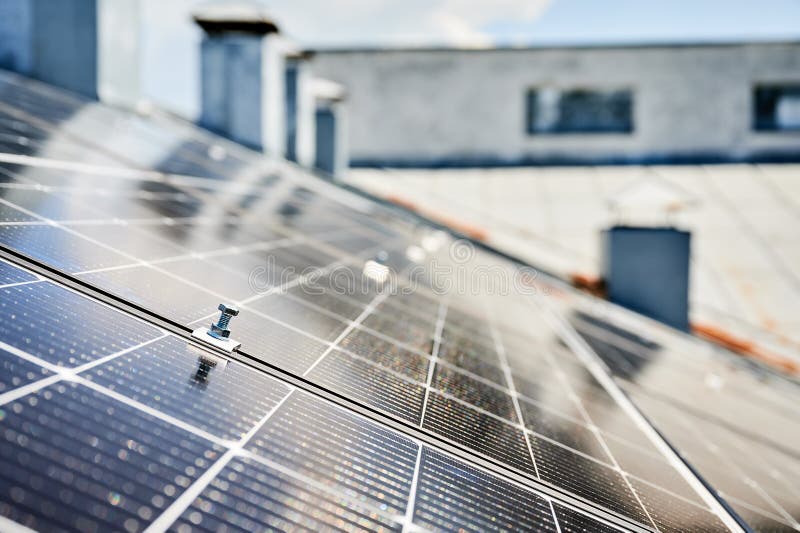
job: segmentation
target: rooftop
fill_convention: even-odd
[[[262,156],[158,111],[138,115],[88,101],[15,75],[0,72],[0,367],[0,458],[0,528],[158,530],[224,526],[391,529],[400,530],[686,531],[767,530],[799,528],[800,459],[793,445],[800,437],[800,385],[767,367],[605,303],[412,214],[339,187],[288,162]],[[220,302],[239,307],[229,329],[242,348],[229,354],[192,334],[216,319]],[[549,215],[579,218],[566,204]]]

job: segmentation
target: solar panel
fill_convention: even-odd
[[[552,322],[550,300],[515,294],[494,294],[484,278],[470,291],[439,291],[432,259],[449,269],[451,282],[485,264],[510,274],[519,266],[479,249],[471,262],[447,253],[453,238],[418,220],[330,186],[284,162],[265,159],[178,121],[159,117],[143,118],[68,97],[32,82],[1,75],[0,110],[14,119],[0,122],[0,133],[36,131],[41,150],[0,154],[0,248],[0,355],[7,373],[0,384],[1,459],[0,516],[32,528],[199,530],[279,528],[397,530],[682,530],[723,531],[738,525],[719,494],[710,493],[642,418],[633,416],[619,389],[605,380]],[[230,326],[241,350],[229,355],[192,340],[191,331],[214,320],[219,302],[236,303],[241,310]],[[71,144],[68,161],[50,156],[46,147],[66,135]],[[423,250],[426,261],[411,260],[410,246]],[[386,266],[396,278],[390,282],[376,281]],[[101,165],[95,153],[117,164]]]

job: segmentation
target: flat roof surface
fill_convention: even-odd
[[[800,354],[800,181],[800,165],[734,165],[555,167],[535,167],[484,169],[400,170],[351,169],[347,182],[382,196],[405,199],[427,210],[486,230],[489,243],[568,280],[574,273],[598,277],[601,272],[601,230],[621,220],[620,214],[608,205],[614,195],[648,179],[666,184],[687,197],[691,205],[659,220],[692,231],[691,318],[697,324],[709,324],[790,354]]]

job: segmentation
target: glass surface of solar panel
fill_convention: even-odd
[[[119,530],[138,531],[177,498],[181,492],[199,477],[221,453],[221,448],[202,438],[80,384],[60,381],[1,407],[4,438],[0,443],[0,492],[2,515],[29,527],[42,530],[68,529],[77,530]]]
[[[34,281],[37,279],[35,275],[18,268],[4,261],[0,260],[0,286],[3,286],[13,284],[24,283]]]
[[[614,317],[607,312],[590,312],[574,297],[572,321],[578,331],[619,379],[632,398],[659,430],[666,434],[682,455],[729,505],[757,531],[774,531],[797,527],[800,490],[796,475],[800,463],[790,442],[800,442],[800,417],[797,410],[785,408],[795,399],[800,399],[800,388],[796,383],[725,354],[704,349],[694,341],[664,334],[659,328],[648,328],[649,336],[634,333],[616,324]],[[658,513],[664,501],[677,495],[686,499],[690,492],[683,481],[665,471],[660,475],[641,450],[636,453],[618,453],[626,468],[646,480],[658,477],[660,487],[669,491],[668,495],[636,481],[640,493],[650,495],[654,518],[661,529],[680,529],[679,507],[673,514]],[[701,514],[702,519],[689,513],[683,520],[703,524],[709,518]],[[650,476],[643,474],[642,468],[653,470]],[[770,456],[779,458],[774,464],[767,460]],[[624,446],[630,451],[630,439]]]
[[[279,162],[266,163],[250,152],[190,126],[161,117],[144,118],[76,99],[0,73],[0,112],[11,113],[47,146],[68,131],[76,162],[99,164],[94,154],[102,144],[103,157],[129,168],[152,169],[176,175],[94,169],[91,173],[6,164],[0,194],[11,218],[0,226],[0,244],[186,327],[208,326],[220,301],[239,303],[243,311],[232,324],[243,356],[268,363],[337,395],[356,412],[364,405],[380,415],[370,420],[232,361],[224,368],[210,367],[179,338],[46,281],[29,284],[64,291],[97,307],[97,330],[76,335],[62,326],[37,325],[37,331],[64,339],[68,355],[35,338],[31,354],[13,331],[0,338],[25,363],[44,364],[51,375],[13,364],[28,382],[17,381],[1,396],[19,402],[48,388],[35,389],[43,379],[65,382],[58,365],[78,366],[77,385],[190,434],[215,448],[215,472],[164,518],[160,511],[140,516],[133,531],[154,520],[173,528],[264,527],[400,529],[413,523],[424,529],[551,529],[563,520],[561,531],[608,527],[575,507],[645,529],[720,528],[721,522],[668,460],[545,321],[539,308],[519,295],[499,297],[483,284],[477,294],[445,294],[419,286],[412,291],[388,294],[363,270],[365,261],[379,259],[399,273],[401,287],[411,286],[405,249],[434,230],[365,200],[347,197]],[[71,317],[58,296],[27,299],[55,317]],[[254,283],[253,274],[271,258],[275,272],[292,272],[268,283]],[[510,272],[517,266],[481,250],[475,260]],[[379,424],[380,420],[399,420],[421,433],[406,435]],[[615,363],[631,377],[639,359],[615,353]],[[651,352],[656,348],[622,329],[624,340]],[[434,442],[457,444],[459,459],[435,449]],[[257,179],[239,187],[227,182],[245,170]],[[763,517],[793,523],[775,507]],[[315,299],[305,288],[322,288],[324,296]],[[665,376],[684,370],[665,364]],[[435,258],[454,261],[441,249]],[[514,484],[496,476],[514,474]]]
[[[0,288],[0,342],[8,346],[23,350],[33,356],[53,365],[75,367],[101,358],[124,349],[136,346],[161,335],[156,328],[136,319],[132,318],[50,282],[41,282]]]

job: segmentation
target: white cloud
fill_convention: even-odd
[[[423,45],[441,44],[461,46],[491,46],[492,38],[483,28],[494,22],[507,20],[532,21],[539,17],[550,4],[550,0],[337,0],[333,1],[311,0],[268,0],[263,2],[286,32],[304,45],[325,45],[343,46],[352,45]]]

